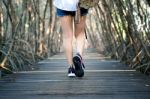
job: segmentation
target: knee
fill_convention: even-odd
[[[84,33],[84,26],[78,25],[77,27],[76,25],[75,32],[75,38],[76,38],[83,35]]]
[[[68,34],[64,34],[63,36],[63,40],[66,42],[71,43],[73,39],[73,35],[69,33]]]
[[[75,38],[80,37],[78,36],[83,36],[84,35],[84,31],[79,31],[81,32],[75,32]]]

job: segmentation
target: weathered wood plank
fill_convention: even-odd
[[[86,66],[85,75],[82,79],[78,78],[68,78],[67,75],[67,65],[63,52],[48,59],[40,62],[33,67],[39,67],[33,71],[21,72],[11,75],[11,78],[5,78],[4,80],[0,80],[0,99],[42,99],[50,99],[48,98],[55,99],[66,99],[70,98],[75,99],[92,99],[90,98],[99,99],[149,99],[150,95],[150,77],[131,69],[127,66],[115,60],[104,60],[105,58],[97,53],[92,53],[90,52],[89,54],[85,54],[85,64]],[[91,59],[89,58],[92,57]]]

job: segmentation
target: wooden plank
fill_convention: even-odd
[[[101,55],[97,53],[93,53],[89,52],[91,53],[85,54],[85,64],[86,66],[85,75],[82,79],[80,78],[68,78],[67,75],[67,64],[63,53],[58,54],[50,58],[51,59],[44,60],[35,65],[34,67],[38,67],[36,70],[32,71],[22,72],[16,73],[7,78],[0,80],[0,99],[50,99],[48,98],[55,99],[66,99],[70,98],[75,99],[92,99],[90,98],[99,99],[149,99],[150,95],[150,77],[131,69],[127,66],[115,60],[105,60],[106,58]]]

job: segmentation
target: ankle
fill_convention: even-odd
[[[81,61],[82,59],[82,55],[78,52],[76,54],[79,58],[80,56]]]
[[[68,64],[68,68],[72,68],[73,66],[73,64],[69,65]]]

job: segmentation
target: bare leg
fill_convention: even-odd
[[[77,52],[82,56],[83,55],[83,51],[85,42],[85,33],[84,28],[85,30],[85,24],[86,16],[82,16],[79,24],[75,24],[75,35],[77,46]]]
[[[72,58],[73,54],[72,56],[73,50],[72,46],[73,36],[73,17],[71,16],[62,16],[64,17],[60,17],[61,25],[63,33],[63,44],[65,51],[65,52],[69,66],[73,65],[72,64]]]

